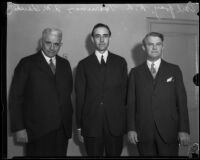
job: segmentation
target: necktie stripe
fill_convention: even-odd
[[[155,64],[153,62],[151,65],[151,69],[150,70],[153,77],[155,78],[156,74]]]
[[[49,65],[53,73],[54,74],[55,74],[56,68],[54,64],[53,63],[52,59],[50,59],[49,63],[50,61]]]

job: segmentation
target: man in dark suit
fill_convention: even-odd
[[[127,71],[127,64],[125,59],[108,51],[109,41],[111,34],[109,27],[104,24],[100,23],[95,25],[92,31],[92,40],[96,48],[95,53],[87,57],[79,62],[77,69],[76,77],[75,81],[76,101],[76,113],[78,133],[79,138],[82,143],[84,141],[87,153],[90,156],[103,156],[105,150],[106,156],[120,156],[122,151],[123,141],[123,136],[125,132],[126,110],[125,102],[126,102]]]
[[[128,92],[128,102],[127,118],[128,138],[130,142],[135,144],[137,143],[140,154],[144,156],[178,156],[178,150],[179,144],[187,145],[189,141],[189,124],[186,93],[183,81],[182,73],[180,69],[177,65],[171,64],[161,59],[162,55],[164,38],[162,34],[154,32],[151,32],[144,37],[143,44],[143,48],[147,54],[147,61],[131,70],[130,74]]]
[[[71,100],[72,85],[73,85],[71,68],[69,62],[57,55],[62,44],[61,42],[62,38],[62,33],[59,29],[47,28],[42,32],[41,49],[38,53],[25,57],[20,61],[15,70],[10,92],[10,108],[11,130],[16,133],[16,140],[19,142],[27,143],[27,156],[66,156],[68,141],[72,133],[72,114],[73,112]]]

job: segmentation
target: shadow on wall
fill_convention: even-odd
[[[37,43],[37,45],[36,52],[40,51],[41,47],[41,44],[42,38],[40,38]]]
[[[142,43],[137,43],[133,48],[131,52],[132,55],[131,56],[135,65],[136,66],[137,66],[143,63],[146,59],[146,54],[144,50],[142,48]]]
[[[75,92],[75,86],[73,86],[72,98],[73,108],[74,108],[73,123],[72,127],[73,129],[73,136],[74,134],[73,139],[74,143],[79,146],[79,150],[82,156],[87,156],[87,154],[85,148],[84,143],[81,143],[78,139],[77,133],[76,118],[76,100],[75,95],[76,97]],[[88,53],[88,55],[94,54],[93,53],[95,49],[93,43],[91,39],[91,35],[89,34],[88,34],[85,41],[85,47]],[[76,71],[77,67],[78,66],[74,67],[72,71],[74,84],[75,84]],[[81,61],[80,59],[79,62]]]
[[[86,37],[85,43],[85,47],[88,53],[88,55],[90,55],[94,53],[95,49],[94,45],[91,39],[91,34],[87,34],[89,35]]]

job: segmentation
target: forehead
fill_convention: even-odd
[[[156,36],[148,36],[146,39],[147,42],[162,42],[162,39],[160,37]]]
[[[107,28],[103,27],[99,27],[94,30],[94,34],[109,34],[109,32]]]
[[[53,41],[60,41],[62,39],[58,32],[49,32],[45,34],[43,38],[46,40]]]

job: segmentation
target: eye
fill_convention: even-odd
[[[148,46],[150,47],[154,45],[151,43],[147,43],[147,47]]]
[[[47,41],[45,41],[46,46],[47,45],[51,45],[51,42]]]
[[[59,45],[60,47],[60,43],[54,43],[54,46],[58,47]]]
[[[100,38],[100,35],[95,35],[94,37],[96,38]]]
[[[106,34],[105,33],[104,38],[108,38],[109,36],[110,35]]]

